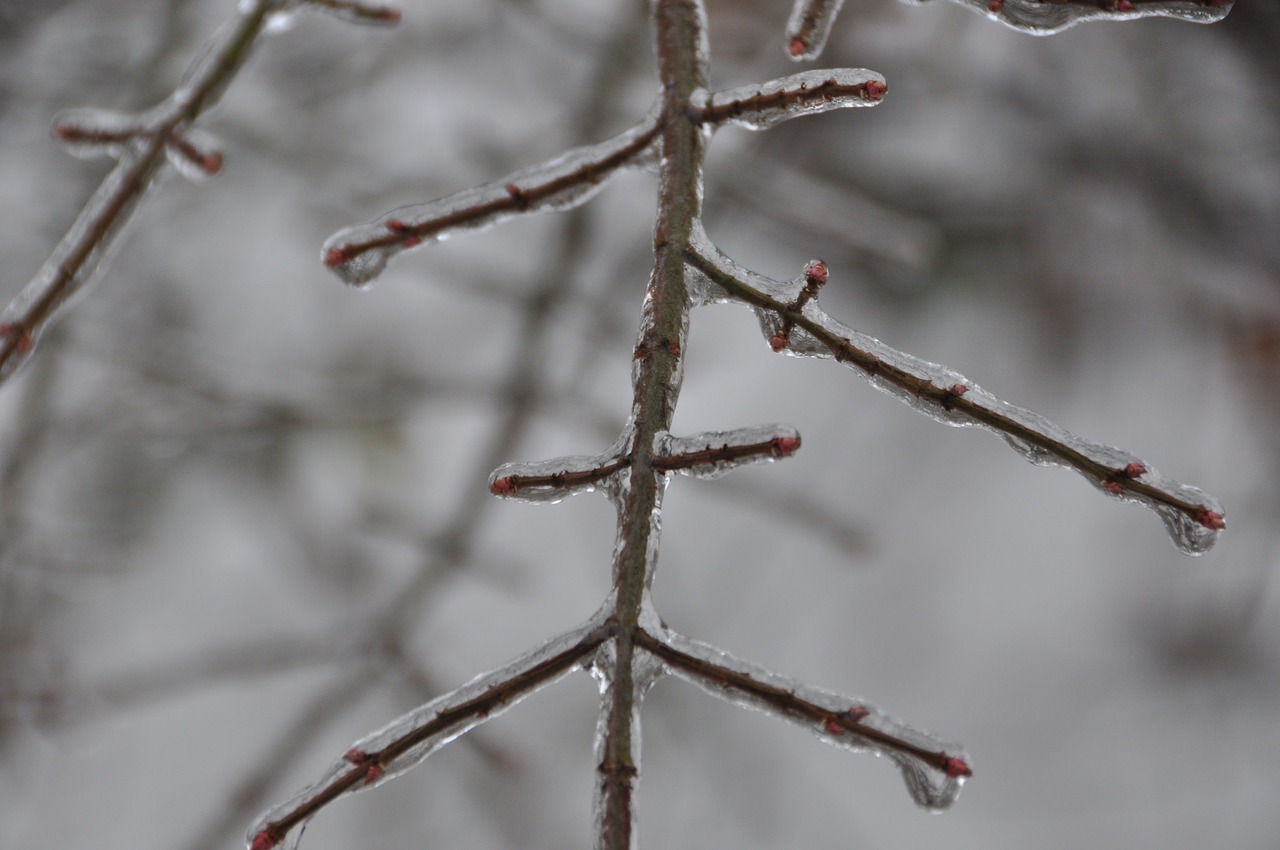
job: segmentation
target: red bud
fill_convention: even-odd
[[[772,442],[773,447],[779,456],[786,457],[795,453],[800,448],[800,438],[787,436],[774,438]]]
[[[1202,525],[1212,530],[1221,530],[1225,528],[1225,518],[1221,513],[1211,510],[1206,507],[1201,507],[1194,518]]]
[[[278,845],[278,839],[273,835],[269,829],[264,829],[255,835],[250,844],[250,850],[271,850]]]

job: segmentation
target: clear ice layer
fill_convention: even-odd
[[[939,422],[955,426],[978,426],[998,434],[1016,451],[1035,465],[1071,467],[1108,495],[1145,506],[1160,516],[1175,545],[1186,554],[1199,555],[1211,549],[1223,526],[1224,514],[1220,503],[1204,491],[1163,476],[1147,462],[1128,452],[1078,437],[1035,412],[1001,400],[953,370],[897,350],[828,316],[813,299],[799,310],[804,323],[796,322],[783,351],[790,355],[835,358],[865,377],[871,384]],[[804,285],[804,275],[787,283],[776,282],[737,265],[717,249],[699,227],[691,247],[696,256],[708,264],[713,275],[691,265],[697,303],[737,301],[749,304],[757,314],[766,341],[783,331],[789,305],[795,302]],[[731,294],[725,286],[741,288]]]
[[[874,106],[882,99],[888,87],[883,76],[870,70],[841,68],[807,71],[759,84],[732,88],[707,95],[693,105],[704,113],[707,123],[729,123],[755,130],[765,130],[792,118],[844,108]]]
[[[520,214],[563,210],[583,204],[597,193],[619,170],[648,166],[656,162],[657,114],[655,110],[636,126],[604,142],[575,149],[549,161],[516,172],[500,180],[458,192],[427,203],[399,208],[371,223],[343,229],[329,237],[322,250],[323,261],[345,284],[362,288],[369,286],[385,267],[388,261],[400,251],[443,240],[461,232],[481,230]]]
[[[1228,14],[1232,6],[1230,0],[952,0],[1015,29],[1037,35],[1049,35],[1083,22],[1097,20],[1129,20],[1148,17],[1169,17],[1197,23],[1212,23],[1220,20]],[[925,0],[904,0],[918,5]]]
[[[733,656],[713,646],[665,630],[653,638],[680,656],[663,654],[660,648],[647,649],[660,657],[669,672],[730,703],[775,717],[808,730],[825,742],[855,752],[865,752],[890,759],[898,767],[913,801],[924,809],[941,810],[950,807],[958,797],[965,778],[970,774],[968,757],[960,746],[897,721],[862,700],[812,687]],[[692,664],[678,656],[693,660]]]
[[[256,820],[247,833],[247,846],[253,850],[296,847],[308,819],[332,800],[378,786],[416,766],[435,751],[489,719],[504,713],[527,697],[587,664],[603,638],[599,615],[575,629],[551,639],[525,655],[399,717],[380,730],[357,741],[316,782],[291,799],[267,811]]]

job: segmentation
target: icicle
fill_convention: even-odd
[[[1212,23],[1220,20],[1228,14],[1232,6],[1232,0],[1051,0],[952,0],[1018,30],[1038,35],[1049,35],[1085,21],[1098,20],[1127,20],[1154,16],[1169,17],[1199,23]]]
[[[794,61],[808,61],[816,59],[824,48],[834,21],[840,10],[844,0],[796,0],[786,28],[787,50],[788,56]]]
[[[735,657],[715,647],[665,630],[648,636],[641,644],[664,663],[668,671],[709,693],[741,707],[755,710],[805,728],[823,741],[854,752],[866,752],[889,758],[898,766],[911,797],[921,807],[932,810],[946,809],[956,801],[964,782],[972,773],[966,753],[957,745],[898,722],[862,700],[815,688]]]
[[[887,91],[887,84],[881,75],[865,69],[831,69],[808,71],[768,81],[762,84],[738,87],[714,93],[701,104],[695,104],[706,124],[731,123],[754,130],[768,129],[791,118],[844,108],[874,106],[883,99]]]
[[[780,425],[741,428],[725,432],[705,432],[685,437],[675,437],[669,434],[659,435],[654,467],[706,480],[718,478],[733,469],[748,464],[771,461],[793,455],[800,448],[800,437],[794,429]]]
[[[402,250],[440,241],[460,232],[482,230],[519,214],[567,209],[582,204],[600,191],[608,180],[621,169],[645,166],[655,160],[657,112],[653,111],[641,123],[619,135],[595,145],[578,148],[552,160],[511,174],[502,180],[465,190],[424,204],[401,208],[371,223],[344,229],[329,237],[322,250],[323,262],[346,284],[362,288],[369,286],[385,267],[390,258]]]

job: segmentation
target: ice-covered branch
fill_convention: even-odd
[[[323,247],[323,262],[348,285],[366,287],[380,274],[392,256],[399,251],[442,240],[462,231],[483,229],[522,213],[563,210],[585,203],[619,170],[650,165],[655,159],[654,143],[658,133],[657,112],[652,112],[636,126],[606,141],[572,150],[539,165],[523,169],[502,179],[425,203],[395,210],[372,223],[343,229],[330,237]]]
[[[583,665],[608,637],[608,630],[597,618],[569,632],[555,637],[518,659],[420,707],[357,742],[332,764],[324,777],[292,799],[263,814],[248,831],[249,850],[295,847],[306,822],[339,797],[381,784],[419,764],[432,753],[483,722],[502,713],[526,697]]]
[[[557,502],[568,496],[602,489],[617,501],[625,487],[619,474],[632,468],[637,456],[634,428],[629,426],[607,452],[594,456],[562,457],[540,462],[504,464],[492,473],[489,480],[489,489],[495,495],[533,502]],[[679,473],[701,478],[715,478],[741,465],[787,457],[799,450],[800,440],[794,429],[775,425],[720,432],[707,432],[679,438],[664,433],[657,435],[649,461],[650,468],[661,473]]]
[[[166,160],[190,178],[218,172],[223,157],[192,125],[216,103],[248,57],[257,39],[274,20],[292,13],[298,4],[285,0],[245,0],[235,18],[205,47],[178,87],[162,104],[136,117],[98,110],[79,110],[63,113],[53,131],[77,156],[111,156],[118,161],[77,216],[74,223],[36,275],[0,315],[0,384],[9,378],[29,358],[48,323],[88,283],[108,255],[134,211],[161,174]],[[323,7],[357,20],[390,23],[400,18],[393,9],[340,0],[304,0],[302,7]]]
[[[783,121],[802,115],[820,113],[835,109],[875,105],[886,95],[887,85],[882,75],[863,69],[829,69],[803,72],[757,85],[738,87],[714,93],[707,97],[704,104],[694,103],[695,116],[704,124],[719,125],[730,123],[756,130],[768,129]]]
[[[1202,23],[1211,23],[1226,17],[1234,0],[952,0],[1016,29],[1038,35],[1049,35],[1085,21],[1098,20],[1124,20],[1160,16]],[[927,0],[905,0],[919,4]]]
[[[658,635],[644,632],[637,637],[637,644],[657,658],[672,673],[723,699],[785,720],[808,729],[830,744],[856,751],[871,752],[888,757],[898,765],[914,801],[930,810],[948,808],[957,798],[963,781],[973,774],[962,748],[895,721],[862,701],[814,688],[734,657],[718,649],[667,630]]]
[[[1202,554],[1212,546],[1226,521],[1220,504],[1205,492],[1160,475],[1149,463],[1123,451],[1079,438],[1036,413],[996,398],[957,372],[894,349],[827,316],[815,299],[801,299],[811,273],[784,285],[742,268],[720,252],[700,231],[697,243],[687,254],[689,265],[703,276],[703,301],[734,300],[753,306],[772,349],[797,355],[834,358],[861,373],[876,387],[904,401],[930,417],[950,425],[984,427],[1002,436],[1012,447],[1034,464],[1072,467],[1106,494],[1145,505],[1159,514],[1177,547],[1189,554]]]

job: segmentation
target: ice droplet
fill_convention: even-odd
[[[874,106],[882,100],[887,90],[887,84],[880,74],[864,69],[836,69],[807,71],[759,84],[733,88],[711,94],[699,107],[707,123],[730,123],[753,130],[765,130],[792,118],[844,108]]]
[[[833,24],[845,0],[796,0],[786,27],[787,51],[789,57],[794,61],[806,61],[816,59],[825,47]]]
[[[1154,16],[1168,17],[1199,23],[1212,23],[1220,20],[1228,14],[1232,6],[1231,0],[1055,0],[1051,3],[1044,0],[952,0],[1016,29],[1036,35],[1050,35],[1085,21],[1100,20],[1127,20]],[[921,0],[907,0],[918,4]]]
[[[853,752],[865,752],[890,759],[899,768],[911,798],[922,808],[939,811],[953,805],[969,772],[967,755],[960,746],[901,723],[862,700],[816,688],[735,657],[715,647],[665,630],[653,636],[663,645],[694,661],[686,662],[655,647],[645,647],[663,661],[668,671],[710,694],[747,709],[758,711],[806,729],[825,742]]]
[[[653,109],[643,121],[623,133],[598,144],[575,149],[549,161],[514,173],[498,181],[468,189],[427,203],[400,208],[375,221],[338,231],[326,241],[321,253],[325,264],[346,284],[361,288],[369,286],[391,258],[402,250],[441,241],[459,232],[482,230],[517,215],[567,209],[582,204],[596,194],[619,170],[646,166],[656,161],[655,146],[658,112]]]

